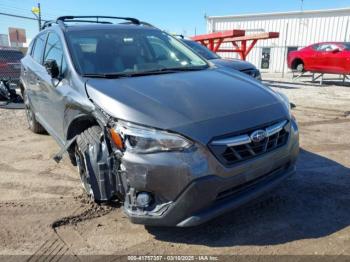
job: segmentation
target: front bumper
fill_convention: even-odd
[[[276,186],[287,177],[295,173],[295,163],[299,151],[298,132],[296,124],[292,122],[291,133],[288,143],[283,147],[263,155],[228,168],[223,166],[207,149],[200,149],[193,152],[179,153],[170,158],[168,153],[156,157],[148,155],[140,156],[125,156],[122,163],[124,172],[124,180],[128,187],[132,189],[127,196],[123,209],[133,223],[157,226],[177,226],[184,227],[198,225],[248,202]],[[148,209],[141,209],[132,204],[133,200],[136,196],[135,192],[143,191],[150,192],[155,196],[155,204]]]

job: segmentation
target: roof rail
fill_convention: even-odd
[[[50,20],[48,21],[44,21],[46,22],[42,25],[41,30],[43,30],[48,27],[52,26],[53,24],[57,24],[62,28],[66,27],[65,26],[63,22],[61,21],[54,20]]]
[[[105,16],[60,16],[62,17],[58,17],[56,21],[68,22],[79,22],[83,21],[78,19],[96,19],[94,20],[82,20],[85,22],[100,23],[102,22],[98,20],[101,19],[113,19],[124,20],[132,22],[134,24],[140,25],[141,24],[139,20],[135,18],[127,17],[123,17]],[[107,23],[105,22],[101,21],[103,22],[101,23]],[[76,20],[77,19],[79,20]]]
[[[56,23],[56,21],[54,20],[48,20],[50,21],[45,21],[41,28],[41,30],[42,30],[50,26],[54,23]]]
[[[154,27],[154,26],[146,22],[141,21],[135,18],[127,17],[102,16],[60,16],[55,20],[45,21],[45,22],[41,28],[41,30],[42,30],[53,25],[53,24],[57,24],[62,28],[66,27],[65,23],[67,22],[88,23],[109,24],[114,24],[112,23],[113,22],[100,20],[101,19],[114,19],[123,20],[127,21],[121,24],[133,24]]]
[[[67,19],[63,21],[68,22],[72,22],[87,23],[92,23],[107,24],[113,24],[112,22],[106,21],[99,21],[83,20],[77,20],[71,19]]]
[[[177,38],[185,39],[185,36],[181,34],[173,34],[174,37],[179,37]]]

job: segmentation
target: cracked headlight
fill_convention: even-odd
[[[124,149],[136,153],[149,153],[169,151],[181,151],[189,148],[194,144],[184,137],[180,135],[160,130],[145,127],[119,120],[112,129],[113,129],[113,133],[119,134],[124,144]]]

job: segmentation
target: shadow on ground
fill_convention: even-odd
[[[338,163],[324,157],[301,149],[300,156],[297,165],[297,174],[284,182],[276,189],[263,198],[258,199],[251,203],[201,226],[193,228],[163,228],[147,227],[148,232],[154,235],[156,239],[164,241],[202,245],[213,247],[221,247],[239,245],[274,245],[304,239],[324,237],[340,230],[350,225],[350,169]]]
[[[308,78],[308,79],[301,79],[293,81],[288,81],[268,80],[263,80],[263,83],[269,86],[274,87],[285,89],[299,89],[299,87],[303,87],[310,86],[314,87],[316,86],[320,86],[320,82],[321,81],[317,80],[313,82]],[[343,82],[342,80],[336,79],[324,79],[322,83],[322,86],[333,86],[331,85],[337,86],[341,86],[350,87],[350,82],[348,81]]]
[[[344,82],[341,80],[333,79],[335,80],[329,79],[324,79],[322,82],[322,86],[329,86],[327,85],[332,86],[332,85],[337,86],[341,86],[350,87],[350,82],[348,80]],[[316,80],[315,82],[310,81],[306,81],[303,83],[308,83],[313,85],[317,85],[321,83],[320,82]]]
[[[320,84],[316,82],[306,81],[287,81],[269,80],[263,80],[263,83],[271,87],[275,87],[285,89],[298,89],[303,87],[303,88],[308,86],[313,87],[314,87]]]

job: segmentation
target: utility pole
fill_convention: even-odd
[[[41,16],[41,11],[40,2],[38,2],[38,7],[39,13],[38,14],[38,18],[39,32],[41,29],[41,23],[42,25]]]
[[[287,59],[288,53],[288,46],[287,48],[288,38],[289,22],[287,22],[286,27],[285,35],[284,50],[284,59],[282,69],[282,78],[284,78],[285,72],[285,64]]]
[[[38,20],[39,32],[41,29],[42,20],[41,15],[41,7],[39,2],[38,2],[36,7],[33,7],[32,10],[31,10],[34,15],[37,19]]]

